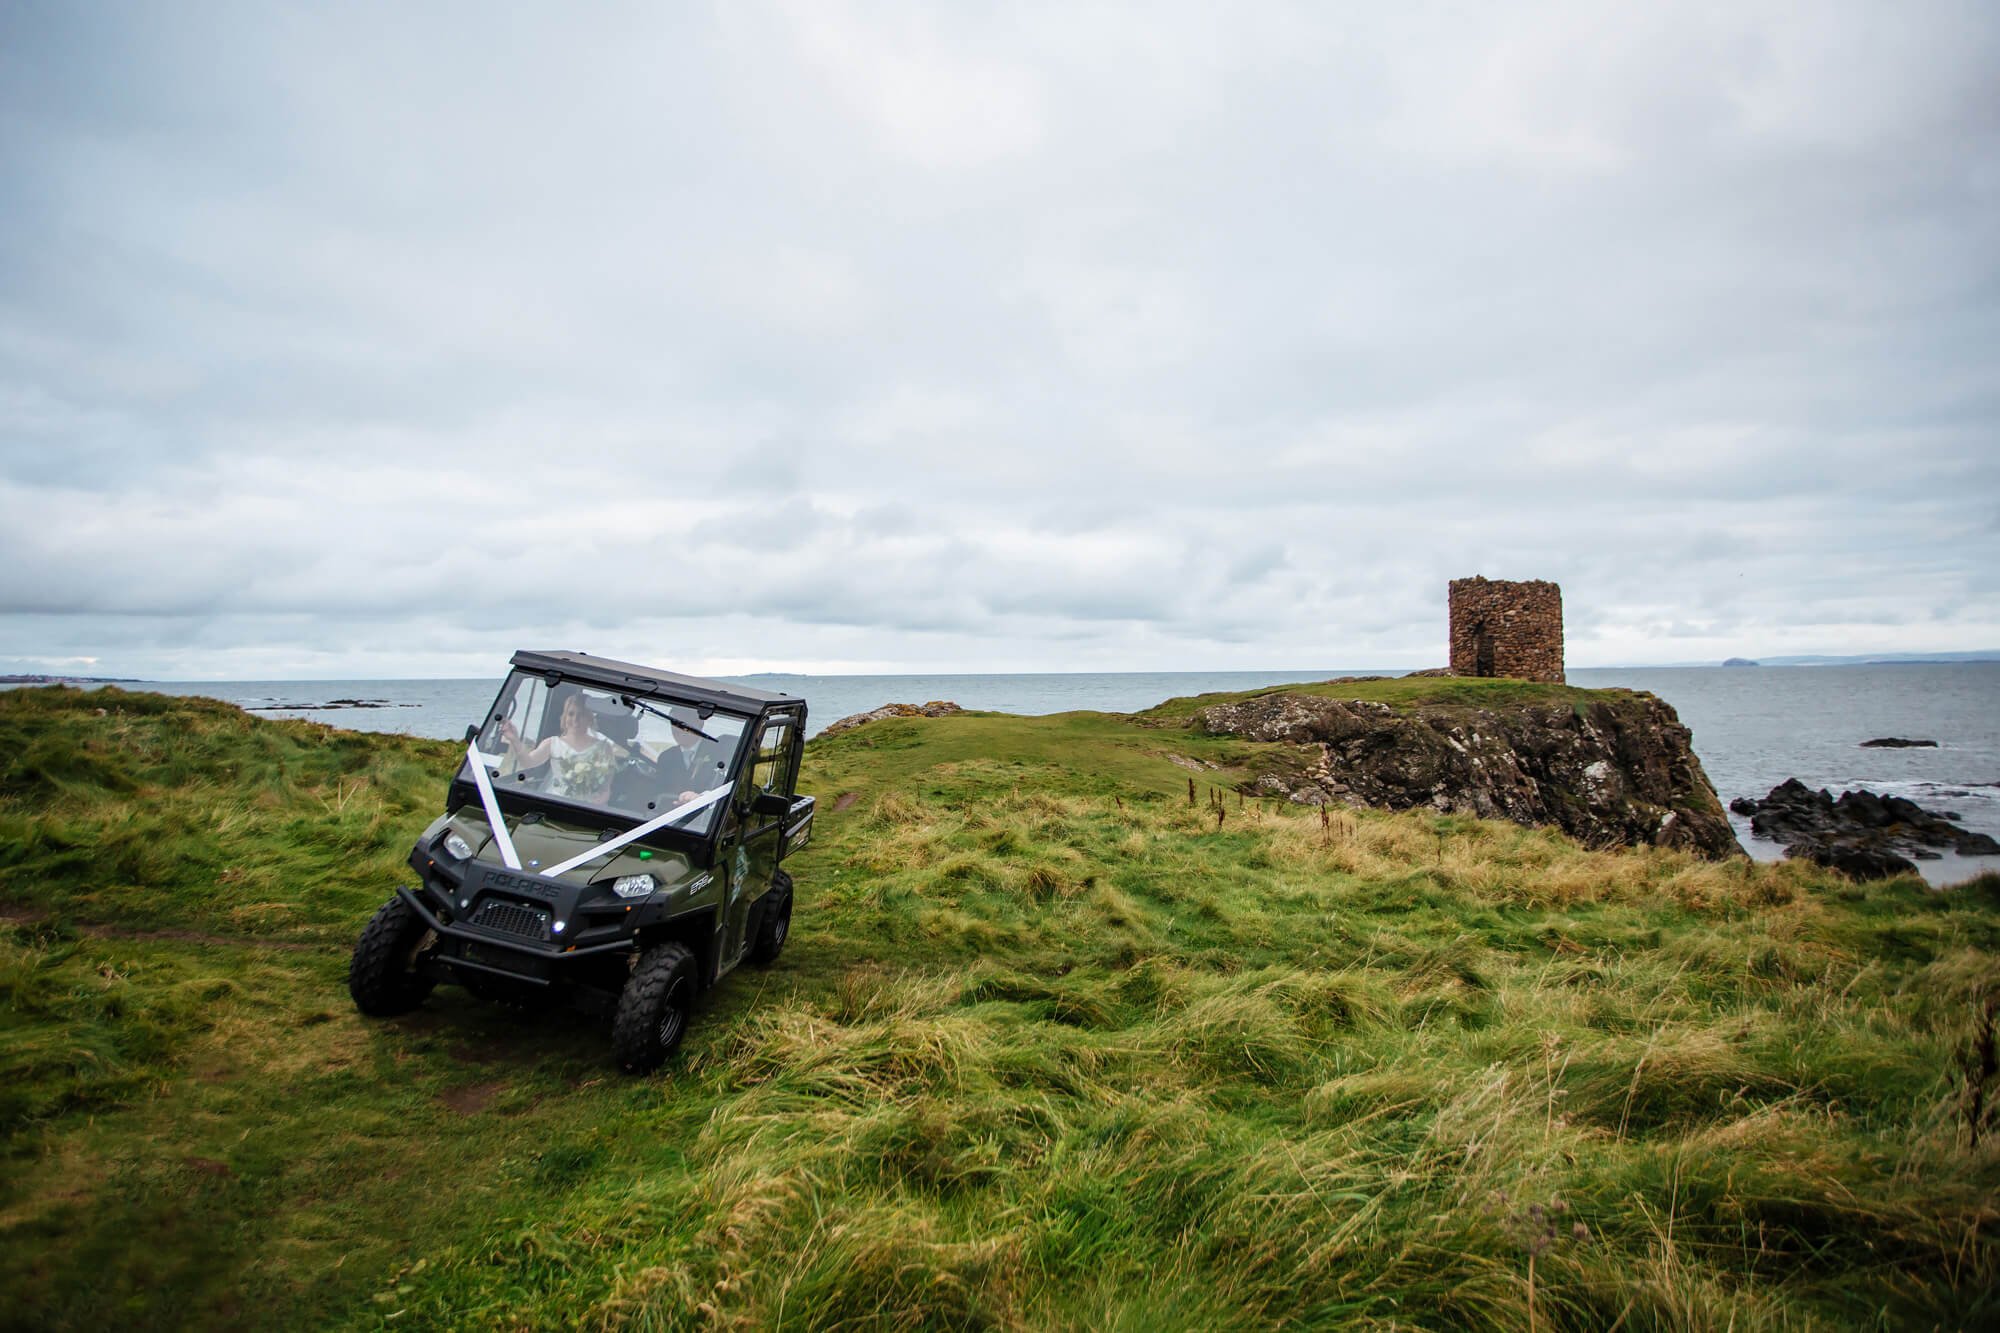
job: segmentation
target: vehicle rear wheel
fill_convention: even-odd
[[[352,956],[348,981],[351,996],[360,1012],[371,1017],[394,1017],[418,1008],[436,984],[415,970],[420,954],[434,942],[435,935],[400,895],[391,898],[375,915],[359,938]]]
[[[680,1044],[692,1015],[697,988],[697,965],[693,954],[683,945],[666,941],[648,948],[640,957],[620,995],[613,1023],[613,1050],[620,1067],[630,1073],[647,1073],[662,1064]]]
[[[781,871],[774,873],[772,885],[759,910],[757,925],[748,960],[760,966],[768,966],[776,961],[788,937],[793,905],[793,883],[788,873]]]

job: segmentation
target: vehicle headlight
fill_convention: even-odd
[[[455,858],[462,860],[470,860],[473,855],[473,849],[465,839],[454,831],[447,833],[443,841],[443,845],[446,851]]]
[[[653,892],[656,886],[656,881],[652,875],[645,873],[620,877],[612,883],[613,893],[622,898],[635,898],[647,896]]]

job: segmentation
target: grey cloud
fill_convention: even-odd
[[[563,633],[717,663],[978,666],[1430,665],[1441,652],[1443,581],[1470,572],[1564,580],[1574,661],[1765,651],[1760,635],[1821,651],[2000,645],[2000,454],[2000,175],[2000,24],[1980,5],[1683,8],[1614,17],[1582,3],[1472,11],[1423,4],[1329,20],[1317,6],[990,15],[909,7],[619,7],[498,23],[478,7],[301,11],[203,4],[166,13],[21,3],[0,12],[0,658],[95,656],[146,672],[466,669],[515,639]]]

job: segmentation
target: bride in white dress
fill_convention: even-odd
[[[529,749],[511,720],[502,720],[501,734],[519,772],[548,762],[551,771],[545,789],[550,794],[599,804],[608,797],[617,758],[625,752],[591,726],[591,713],[581,693],[570,695],[562,704],[560,730]]]

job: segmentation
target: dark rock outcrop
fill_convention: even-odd
[[[848,716],[831,723],[818,734],[825,736],[833,735],[856,728],[870,722],[893,717],[941,717],[960,713],[965,711],[953,701],[931,701],[921,705],[890,703],[869,711]]]
[[[1485,707],[1438,704],[1395,707],[1382,703],[1284,691],[1202,708],[1188,723],[1208,732],[1278,743],[1251,788],[1306,804],[1349,803],[1400,809],[1420,807],[1556,827],[1590,845],[1656,845],[1685,848],[1713,858],[1742,854],[1726,816],[1672,707],[1648,694],[1607,690],[1589,702],[1544,702]]]
[[[1938,748],[1938,744],[1935,740],[1925,739],[1914,739],[1895,737],[1882,737],[1868,740],[1860,743],[1861,748]]]
[[[312,703],[284,703],[253,705],[245,705],[245,711],[326,711],[344,709],[367,709],[412,708],[421,706],[414,703],[402,703],[376,699],[338,698],[322,702]]]
[[[1917,867],[1911,860],[1887,848],[1842,842],[1827,843],[1816,841],[1808,841],[1787,848],[1786,858],[1807,859],[1825,867],[1842,871],[1857,880],[1884,879],[1907,873],[1917,873]]]
[[[1936,859],[1941,849],[1971,856],[2000,855],[2000,843],[1987,835],[1963,829],[1953,812],[1929,811],[1904,798],[1860,790],[1845,791],[1837,800],[1826,789],[1812,790],[1796,779],[1787,779],[1761,800],[1738,798],[1729,807],[1737,813],[1750,816],[1754,833],[1787,845],[1787,857],[1803,857],[1862,878],[1880,878],[1916,870],[1911,858]]]

